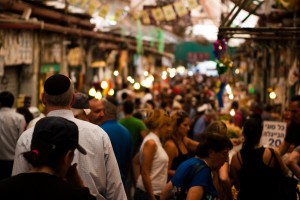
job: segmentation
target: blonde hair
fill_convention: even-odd
[[[168,123],[172,123],[171,122],[170,118],[163,109],[153,109],[155,110],[150,110],[147,112],[147,116],[144,120],[145,125],[146,125],[149,130],[155,130]]]
[[[225,123],[223,121],[217,120],[218,121],[214,121],[210,123],[207,127],[205,132],[208,133],[218,133],[218,134],[226,136],[227,134],[227,127]]]

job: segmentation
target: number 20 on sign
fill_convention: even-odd
[[[284,139],[286,132],[286,126],[287,126],[285,122],[269,121],[264,121],[263,126],[263,130],[262,134],[261,141],[260,141],[263,146],[268,147],[276,148],[281,144]]]

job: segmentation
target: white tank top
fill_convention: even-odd
[[[139,155],[140,163],[144,162],[143,161],[143,148],[146,141],[150,140],[154,140],[157,146],[157,150],[155,153],[153,160],[150,176],[151,181],[154,194],[155,195],[160,195],[161,192],[167,181],[168,163],[169,159],[167,154],[162,146],[158,136],[151,132],[144,138],[140,148]],[[140,190],[146,191],[144,186],[143,183],[141,175],[139,175],[137,182],[137,188],[142,189]]]

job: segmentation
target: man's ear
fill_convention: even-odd
[[[42,102],[45,106],[46,104],[45,97],[45,93],[42,93]]]
[[[68,150],[68,151],[65,156],[64,159],[64,164],[71,164],[73,160],[74,156],[74,150]]]
[[[72,106],[75,102],[75,94],[72,95],[71,108]]]

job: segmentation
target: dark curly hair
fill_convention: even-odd
[[[230,140],[227,136],[216,133],[205,133],[201,135],[201,143],[199,143],[199,144],[196,151],[196,155],[200,157],[200,158],[204,158],[209,156],[209,152],[212,151],[216,152],[220,152],[224,150],[229,150],[233,148],[233,145]]]

